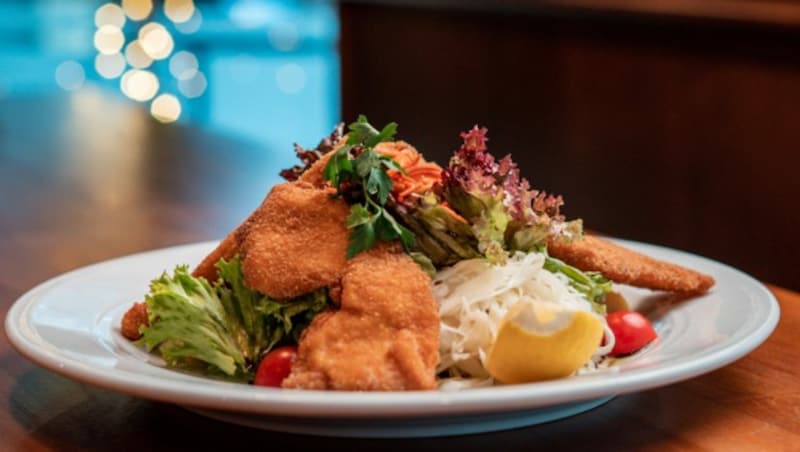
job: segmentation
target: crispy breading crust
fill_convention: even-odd
[[[677,292],[688,294],[702,294],[716,283],[712,277],[677,265],[654,259],[608,241],[587,234],[582,240],[575,240],[570,243],[560,240],[549,240],[548,251],[550,255],[584,271],[598,271],[612,281],[650,289]]]
[[[126,338],[130,340],[138,340],[142,335],[140,332],[140,327],[149,325],[146,303],[142,302],[134,304],[124,315],[121,324],[121,334]]]
[[[276,184],[262,204],[239,230],[240,252],[245,283],[248,287],[278,300],[290,299],[333,284],[339,280],[345,268],[349,233],[345,223],[350,210],[344,200],[332,198],[326,190],[315,188],[305,182]]]
[[[238,253],[242,242],[246,234],[245,226],[252,221],[254,213],[237,228],[226,236],[212,252],[207,256],[203,260],[192,272],[192,276],[199,277],[203,277],[210,282],[215,281],[219,275],[215,265],[221,258],[230,259]],[[323,171],[333,153],[346,143],[347,134],[339,140],[333,150],[325,154],[298,178],[298,183],[303,183],[318,188],[325,188],[326,184],[323,178]]]
[[[300,340],[298,355],[290,375],[282,384],[286,388],[353,390],[411,390],[436,389],[435,368],[439,358],[439,323],[438,310],[432,290],[430,279],[409,257],[393,247],[383,245],[358,255],[349,261],[342,281],[341,308],[323,313],[315,318]]]
[[[211,253],[203,259],[193,271],[191,276],[202,277],[212,283],[218,278],[218,270],[214,265],[222,258],[228,260],[235,256],[239,250],[239,241],[237,237],[239,232],[239,227],[226,236]]]
[[[302,182],[310,184],[315,187],[319,188],[323,188],[327,186],[327,182],[323,178],[324,169],[332,155],[340,148],[346,144],[348,136],[344,134],[332,149],[331,151],[324,154],[315,162],[298,178],[298,182]]]
[[[315,187],[320,188],[324,187],[326,183],[323,177],[323,171],[328,162],[335,151],[335,150],[323,155],[320,159],[315,162],[302,174],[298,177],[298,182],[307,183]],[[339,142],[343,144],[343,141]],[[338,149],[338,145],[335,149]]]

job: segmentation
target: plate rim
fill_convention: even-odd
[[[60,356],[36,346],[35,338],[27,337],[22,330],[26,319],[24,315],[47,290],[61,282],[98,267],[150,254],[186,251],[193,247],[213,247],[218,241],[199,242],[161,248],[122,256],[90,264],[53,277],[37,285],[20,296],[7,312],[4,324],[8,340],[18,352],[34,363],[53,372],[84,383],[137,397],[200,408],[260,414],[277,414],[306,417],[410,417],[428,415],[486,413],[527,409],[641,391],[682,381],[727,365],[749,353],[765,341],[777,326],[780,316],[780,308],[776,298],[765,285],[751,276],[729,265],[681,250],[629,240],[612,239],[620,244],[638,249],[649,248],[702,260],[708,265],[717,266],[733,273],[742,284],[749,286],[752,295],[769,305],[766,319],[748,334],[725,347],[686,362],[674,363],[664,368],[642,368],[614,374],[613,380],[583,376],[579,388],[564,389],[563,380],[457,391],[366,392],[291,390],[255,388],[234,383],[215,384],[213,392],[196,384],[166,380],[118,369],[93,366],[67,356]],[[324,395],[325,403],[321,404],[319,398]],[[151,385],[153,379],[159,384]]]

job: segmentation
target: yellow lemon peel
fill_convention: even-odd
[[[498,381],[509,384],[531,382],[564,377],[572,374],[585,364],[597,349],[602,338],[604,329],[601,320],[590,312],[567,310],[553,306],[531,303],[521,302],[513,306],[502,320],[494,343],[488,355],[486,365],[488,371]]]

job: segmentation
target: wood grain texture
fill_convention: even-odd
[[[796,450],[800,440],[800,397],[798,390],[800,350],[796,345],[796,333],[800,328],[800,294],[773,287],[782,307],[782,319],[774,335],[759,349],[736,363],[701,377],[659,389],[618,397],[596,410],[554,423],[504,432],[463,437],[419,440],[364,440],[320,438],[253,430],[212,421],[175,406],[138,399],[91,387],[59,376],[29,363],[12,349],[4,334],[0,339],[0,450],[40,451],[117,450],[330,450],[534,450]],[[30,136],[24,141],[0,134],[0,311],[4,316],[13,301],[32,285],[61,272],[102,259],[162,246],[221,237],[248,213],[234,198],[244,199],[243,204],[257,205],[267,188],[262,182],[278,170],[263,159],[264,152],[249,152],[251,145],[178,126],[169,129],[143,122],[139,131],[110,142],[107,153],[97,157],[93,148],[105,148],[97,133],[79,134],[69,139]],[[20,127],[62,104],[63,100],[33,99],[14,103],[14,116],[0,106],[0,123],[5,128]],[[140,112],[124,105],[113,113],[121,123],[134,123]],[[69,123],[70,114],[47,116],[55,130]],[[100,112],[80,116],[95,129],[105,115]],[[127,158],[134,152],[146,152],[140,163],[132,164]],[[148,170],[127,174],[140,166]],[[90,163],[99,157],[103,165]]]

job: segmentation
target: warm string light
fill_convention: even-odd
[[[156,61],[168,59],[169,72],[177,81],[179,92],[186,98],[200,97],[205,91],[208,84],[206,77],[199,69],[199,62],[193,53],[186,51],[175,51],[175,42],[173,36],[164,24],[157,22],[153,15],[155,7],[153,0],[122,0],[121,4],[107,3],[99,6],[95,11],[94,20],[95,25],[94,46],[98,52],[94,60],[95,71],[102,77],[108,79],[120,78],[120,88],[123,94],[132,100],[150,103],[150,113],[157,120],[165,123],[174,122],[180,117],[182,110],[180,100],[175,95],[164,93],[159,94],[162,84],[154,71],[148,70]],[[163,13],[179,33],[188,34],[196,32],[202,24],[202,15],[193,0],[163,0]],[[65,90],[79,89],[86,79],[82,66],[77,61],[66,61],[56,68],[56,82]],[[129,23],[138,28],[134,39],[127,43],[123,28]],[[149,22],[138,25],[149,18]]]
[[[130,42],[125,49],[125,58],[128,64],[134,68],[143,69],[148,67],[153,63],[153,59],[148,55],[142,47],[140,42],[138,39]]]
[[[170,94],[161,94],[152,101],[150,111],[153,117],[160,122],[165,123],[173,122],[178,119],[181,113],[181,105],[177,98]]]
[[[151,58],[155,60],[159,60],[167,58],[171,53],[174,47],[174,42],[172,37],[168,30],[161,24],[154,22],[150,22],[142,27],[138,33],[138,39],[144,52]]]
[[[126,41],[121,29],[114,25],[105,24],[97,29],[94,35],[94,46],[101,54],[110,55],[119,52]]]
[[[126,67],[126,62],[124,57],[120,53],[116,53],[109,55],[98,53],[96,57],[95,56],[94,66],[99,75],[107,79],[113,79],[119,77],[124,71]]]
[[[152,99],[158,91],[160,85],[158,79],[155,74],[146,70],[132,69],[123,74],[121,81],[121,90],[125,95],[134,100],[143,102]]]
[[[165,15],[174,23],[185,23],[191,19],[196,9],[193,0],[165,0],[164,7]]]
[[[122,0],[122,8],[127,16],[132,20],[139,21],[146,19],[151,13],[153,9],[153,4],[152,0]]]
[[[199,30],[203,20],[199,9],[195,8],[193,14],[190,19],[184,22],[175,23],[175,27],[180,33],[185,34],[191,34]]]
[[[101,6],[96,10],[94,18],[96,27],[100,28],[105,25],[111,25],[121,29],[124,25],[126,21],[125,13],[121,7],[112,3],[108,3]]]

